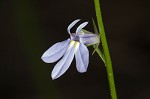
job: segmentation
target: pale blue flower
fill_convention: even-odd
[[[58,61],[62,56],[62,59],[57,63],[52,71],[51,75],[52,79],[55,79],[59,77],[65,73],[69,67],[75,55],[76,63],[76,67],[78,71],[78,72],[82,73],[87,71],[87,69],[89,62],[89,52],[86,46],[86,45],[90,45],[94,44],[99,43],[99,38],[97,34],[94,34],[90,32],[87,33],[82,30],[88,23],[89,22],[85,22],[83,23],[77,28],[75,33],[71,33],[70,30],[80,19],[78,19],[74,21],[68,26],[67,30],[70,36],[67,40],[60,42],[57,43],[52,46],[43,54],[41,58],[44,62],[48,63],[52,63]]]

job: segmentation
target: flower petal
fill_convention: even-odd
[[[86,46],[82,43],[77,43],[79,44],[76,44],[75,56],[76,60],[76,64],[77,70],[81,73],[88,71],[87,70],[87,69],[89,62],[89,52]]]
[[[91,45],[96,44],[100,42],[99,36],[96,34],[83,34],[79,36],[80,38],[80,42],[84,44]]]
[[[82,23],[81,26],[80,24],[76,30],[76,32],[75,32],[78,37],[79,33],[82,29],[83,28],[89,23],[87,22]]]
[[[73,26],[79,21],[81,20],[79,19],[78,19],[74,21],[68,26],[67,30],[70,35],[71,35],[71,32],[70,31]]]
[[[52,79],[55,79],[59,77],[66,72],[66,71],[69,67],[74,57],[74,45],[75,41],[71,41],[69,46],[65,54],[61,60],[56,64],[51,74]]]
[[[52,46],[45,52],[44,53],[41,58],[44,62],[48,63],[52,63],[57,61],[58,60],[63,56],[67,49],[70,41],[70,39],[67,39],[67,40],[60,42],[57,43]]]

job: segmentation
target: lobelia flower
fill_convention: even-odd
[[[90,32],[86,32],[82,30],[88,23],[89,22],[85,22],[78,26],[75,33],[71,33],[70,30],[80,19],[78,19],[74,21],[68,26],[67,30],[70,36],[67,40],[60,42],[57,43],[52,46],[45,52],[44,53],[41,58],[44,62],[48,63],[52,63],[57,61],[58,60],[62,57],[62,59],[57,63],[52,71],[51,75],[52,79],[55,79],[59,77],[65,73],[69,67],[75,55],[76,63],[76,67],[78,71],[78,72],[82,73],[87,71],[88,63],[89,65],[89,52],[86,46],[86,45],[90,45],[94,44],[99,43],[99,36]]]

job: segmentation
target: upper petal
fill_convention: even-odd
[[[52,46],[45,52],[44,53],[41,58],[44,62],[48,63],[52,63],[57,61],[58,60],[63,56],[67,49],[70,41],[70,39],[67,39],[67,40],[60,42],[57,43]]]
[[[76,64],[77,70],[81,73],[88,71],[87,70],[87,69],[89,62],[89,52],[87,48],[84,44],[80,43],[79,43],[77,44],[76,45],[75,56],[76,60]]]
[[[79,19],[78,19],[74,21],[68,26],[67,30],[70,35],[71,35],[71,32],[70,31],[73,26],[79,21],[81,20]]]
[[[66,72],[66,71],[69,67],[73,59],[74,55],[74,45],[75,41],[71,41],[67,50],[65,54],[61,60],[56,64],[51,74],[52,79],[55,79],[59,77]]]
[[[75,32],[78,37],[79,33],[82,29],[83,28],[89,23],[87,22],[82,23],[81,26],[80,24],[76,30],[76,32]]]

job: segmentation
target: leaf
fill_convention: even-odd
[[[105,64],[105,60],[103,50],[102,52],[99,48],[99,44],[101,43],[99,43],[94,45],[93,44],[94,50],[92,54],[92,56],[95,52],[96,51],[99,55]],[[92,19],[94,30],[94,32],[99,35],[100,38],[100,36],[98,30],[95,23],[93,17]]]
[[[93,17],[92,19],[94,30],[94,32],[99,35],[99,33],[95,23]]]
[[[105,63],[105,59],[103,51],[102,51],[95,45],[93,45],[93,46],[95,50],[101,58],[104,63]]]

